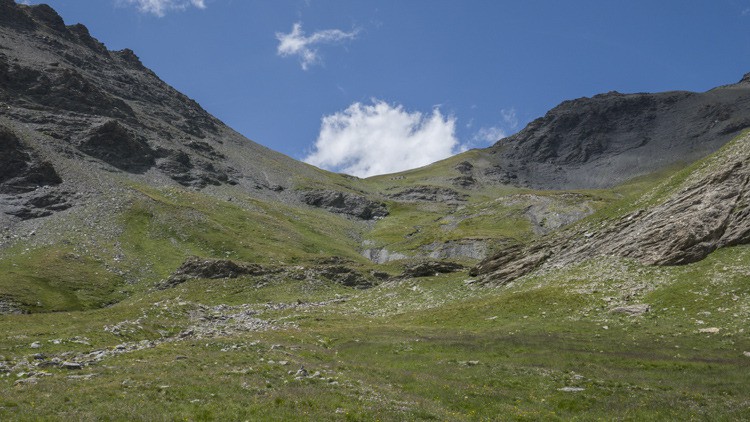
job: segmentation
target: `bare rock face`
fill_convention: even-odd
[[[201,187],[208,185],[219,185],[223,183],[232,184],[237,184],[233,177],[236,173],[233,169],[223,166],[217,162],[202,158],[191,155],[181,150],[173,150],[161,148],[156,152],[160,158],[157,161],[157,168],[184,186]],[[213,154],[218,156],[219,154],[213,151]],[[192,143],[187,146],[191,147]]]
[[[580,248],[569,253],[590,255],[596,252],[636,259],[649,265],[679,265],[699,261],[717,248],[750,242],[750,191],[747,186],[750,181],[750,144],[747,137],[739,144],[746,151],[738,151],[731,161],[722,164],[708,174],[690,184],[662,204],[655,207],[628,215],[604,232],[594,236]]]
[[[495,284],[505,284],[517,278],[530,273],[540,267],[553,253],[547,244],[535,244],[525,248],[518,245],[511,245],[500,250],[492,256],[487,258],[470,270],[470,275],[475,277],[479,276],[483,278],[485,282],[489,282]]]
[[[370,200],[363,196],[350,193],[326,190],[305,191],[302,195],[303,202],[314,207],[323,208],[331,212],[349,215],[360,219],[367,220],[384,217],[388,215],[387,207],[382,203]]]
[[[79,146],[80,150],[113,166],[122,170],[135,173],[144,172],[155,164],[155,151],[150,147],[145,139],[136,135],[116,120],[112,120],[92,130],[83,143]]]
[[[62,182],[51,163],[39,160],[30,149],[26,148],[12,131],[6,127],[0,125],[0,193],[21,193],[31,191],[41,186],[54,185]]]
[[[584,231],[569,230],[543,238],[527,246],[512,246],[501,250],[472,269],[472,274],[494,283],[506,283],[543,266],[564,265],[599,256],[614,256],[634,259],[648,265],[681,265],[701,260],[714,250],[722,247],[750,243],[750,134],[734,142],[718,155],[709,160],[663,202],[643,208],[613,221],[606,222],[596,230]]]
[[[76,70],[67,68],[51,67],[45,72],[29,67],[9,63],[6,55],[0,55],[0,80],[4,81],[6,94],[0,93],[0,99],[32,109],[41,110],[62,110],[88,114],[95,114],[123,118],[132,118],[134,112],[125,102],[107,93],[86,79],[86,77]]]

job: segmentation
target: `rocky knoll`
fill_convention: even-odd
[[[741,244],[750,243],[750,135],[745,135],[730,144],[718,154],[705,162],[663,200],[657,200],[655,204],[649,205],[654,198],[644,197],[641,201],[644,206],[615,220],[606,221],[595,227],[582,226],[546,237],[527,246],[517,245],[503,249],[474,268],[471,273],[493,283],[505,283],[541,267],[564,265],[599,256],[614,256],[634,259],[649,265],[679,265],[699,261],[718,248]]]
[[[563,102],[516,134],[501,140],[487,150],[489,160],[495,164],[480,171],[473,169],[474,177],[539,189],[569,189],[610,187],[636,176],[653,172],[673,164],[693,162],[715,151],[745,128],[750,126],[750,75],[746,75],[739,83],[716,88],[703,93],[681,92],[626,94],[614,92]]]
[[[212,259],[207,259],[196,257],[190,257],[166,280],[160,283],[157,287],[162,289],[172,287],[185,282],[190,279],[201,278],[208,279],[235,278],[243,276],[267,274],[270,271],[257,264],[241,264],[230,260]]]
[[[387,207],[383,203],[370,200],[361,195],[328,190],[313,190],[302,193],[302,199],[304,203],[316,207],[325,209],[331,212],[352,216],[364,220],[369,220],[384,217],[388,215]]]

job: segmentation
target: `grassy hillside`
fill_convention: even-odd
[[[361,420],[606,419],[638,420],[743,419],[750,417],[747,407],[750,341],[744,329],[750,308],[750,249],[744,246],[722,250],[703,262],[683,267],[653,268],[616,260],[583,263],[575,267],[523,279],[502,289],[474,288],[465,284],[466,274],[394,281],[363,292],[331,284],[281,280],[267,283],[252,277],[234,280],[195,280],[168,291],[137,294],[110,308],[61,314],[6,316],[0,320],[2,366],[0,418],[34,420],[38,418],[139,420],[170,419],[204,420],[253,419]],[[34,362],[48,362],[53,358],[92,363],[80,370],[28,366]],[[651,311],[639,317],[611,312],[620,304],[650,304]],[[104,353],[105,357],[95,362],[93,356]]]
[[[676,267],[649,267],[624,259],[601,258],[528,275],[502,287],[477,286],[465,271],[422,278],[393,277],[368,290],[347,287],[314,273],[316,264],[334,256],[361,272],[384,269],[398,275],[404,263],[377,266],[358,255],[364,241],[377,242],[394,250],[413,251],[430,242],[473,237],[504,238],[523,243],[535,236],[526,208],[548,197],[550,210],[564,210],[583,198],[596,212],[579,223],[590,226],[628,212],[644,203],[663,200],[696,172],[706,172],[718,156],[684,169],[677,168],[604,191],[552,192],[470,190],[463,204],[388,201],[390,216],[375,222],[364,222],[314,209],[236,195],[221,201],[190,190],[129,185],[132,199],[113,219],[116,228],[99,234],[63,233],[68,242],[4,249],[1,262],[3,295],[37,314],[0,316],[0,420],[74,419],[151,420],[610,420],[741,420],[749,418],[750,339],[745,328],[750,314],[750,247],[721,248],[699,263]],[[257,263],[287,269],[278,273],[227,279],[192,279],[166,290],[153,289],[190,255]],[[352,182],[359,191],[386,189],[378,179]]]

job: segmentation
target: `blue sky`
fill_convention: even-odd
[[[382,0],[47,0],[69,24],[81,22],[110,49],[130,48],[164,80],[200,103],[204,108],[252,140],[286,154],[326,168],[363,176],[420,166],[468,148],[487,146],[504,135],[511,134],[564,100],[615,90],[622,92],[681,90],[705,91],[718,85],[736,82],[750,70],[750,0],[513,0]]]

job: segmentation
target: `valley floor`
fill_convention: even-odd
[[[644,267],[629,261],[601,260],[525,277],[505,286],[476,286],[465,273],[388,281],[372,289],[358,290],[323,281],[247,278],[220,280],[192,280],[168,290],[142,292],[106,309],[74,312],[0,316],[0,420],[639,420],[750,420],[750,339],[746,330],[750,312],[750,246],[721,249],[702,262],[681,267]]]

